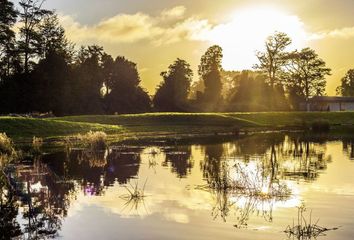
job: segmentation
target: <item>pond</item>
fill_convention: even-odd
[[[327,228],[337,229],[319,234],[318,239],[353,239],[354,233],[354,141],[347,139],[320,137],[307,137],[301,134],[289,133],[273,133],[252,135],[225,141],[205,141],[188,144],[154,142],[144,145],[122,145],[110,147],[107,151],[94,153],[78,149],[48,153],[32,161],[20,164],[11,168],[10,180],[15,189],[15,195],[11,201],[3,201],[1,216],[3,222],[2,231],[3,236],[18,235],[19,239],[51,238],[68,239],[230,239],[312,239],[305,236],[294,236],[283,231],[296,225],[300,206],[306,207],[303,218],[308,223]]]

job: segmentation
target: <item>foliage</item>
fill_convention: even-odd
[[[337,94],[343,96],[354,96],[354,69],[350,69],[346,74],[341,80],[341,84],[337,89]]]
[[[14,4],[7,0],[2,0],[0,3],[0,81],[9,76],[14,70],[14,64],[17,59],[15,55],[14,56],[15,50],[15,32],[13,31],[13,27],[16,21],[17,13],[14,8]]]
[[[59,24],[59,20],[57,15],[55,13],[44,16],[44,17],[39,26],[39,33],[40,37],[39,41],[39,52],[42,58],[46,58],[47,54],[54,52],[63,56],[69,62],[71,62],[73,57],[73,44],[68,41],[65,34],[65,29]]]
[[[146,92],[139,85],[141,81],[137,68],[136,64],[128,60],[123,57],[117,57],[113,63],[112,59],[106,56],[104,64],[104,75],[109,76],[106,80],[105,84],[106,88],[107,86],[108,92],[105,97],[105,101],[107,112],[112,113],[125,113],[144,112],[149,111],[150,107],[150,98]]]
[[[266,76],[259,72],[243,71],[234,77],[233,81],[235,86],[230,92],[231,96],[229,97],[230,101],[227,108],[230,111],[265,111],[270,110],[270,106],[272,99],[278,99],[275,103],[275,107],[280,110],[287,110],[288,106],[283,89],[280,87],[271,88],[266,82]]]
[[[189,94],[190,86],[192,81],[193,73],[191,69],[189,64],[184,60],[178,58],[174,63],[170,65],[168,71],[160,73],[164,81],[160,84],[157,90],[153,100],[154,106],[157,110],[162,111],[181,111],[186,110],[187,100]]]
[[[30,60],[40,55],[40,46],[41,36],[39,28],[42,20],[53,12],[42,8],[44,0],[20,0],[19,4],[21,9],[19,15],[22,25],[20,29],[20,39],[18,42],[19,53],[23,54],[24,62],[24,69],[25,73],[29,73],[30,66],[34,63]]]
[[[222,59],[223,55],[222,53],[222,49],[219,45],[214,45],[207,49],[206,53],[201,57],[200,64],[198,68],[198,73],[200,77],[203,81],[205,87],[203,97],[203,101],[208,105],[217,105],[221,101],[222,81],[221,83]],[[212,108],[216,106],[212,106]]]
[[[295,90],[296,94],[304,97],[307,101],[310,96],[319,95],[323,95],[325,90],[326,85],[325,76],[331,74],[331,69],[327,68],[324,61],[320,58],[315,51],[309,48],[305,48],[300,51],[295,51],[289,54],[287,58],[288,62],[286,68],[286,72],[284,77],[287,81],[288,88]]]
[[[276,85],[281,85],[282,83],[280,75],[283,67],[284,66],[287,53],[285,51],[287,47],[291,44],[291,40],[287,34],[281,32],[277,32],[268,38],[265,44],[266,49],[265,52],[258,52],[257,55],[259,62],[254,68],[267,73],[267,81],[269,81],[270,86],[273,87]]]

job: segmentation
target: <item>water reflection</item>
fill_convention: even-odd
[[[315,182],[331,162],[331,156],[326,153],[326,143],[309,140],[300,135],[269,134],[267,135],[256,135],[230,142],[198,145],[150,146],[118,146],[99,152],[93,152],[77,149],[45,155],[28,165],[23,164],[7,170],[1,174],[1,199],[0,230],[5,238],[22,235],[26,239],[40,239],[59,236],[63,223],[71,210],[71,206],[81,196],[97,201],[101,198],[115,198],[108,200],[120,205],[118,213],[123,216],[127,212],[134,211],[133,217],[140,214],[153,216],[162,212],[170,212],[164,204],[168,202],[178,201],[178,207],[190,205],[194,206],[183,210],[187,215],[182,222],[187,222],[189,212],[196,208],[207,209],[212,221],[230,222],[235,228],[247,228],[252,217],[264,222],[273,222],[275,209],[294,207],[301,202],[297,190],[297,184]],[[126,192],[125,188],[136,183],[143,184],[147,178],[147,201],[152,202],[151,208],[146,206],[144,198],[118,198]],[[343,151],[353,160],[353,141],[343,140]],[[179,186],[173,179],[184,180],[189,187]],[[183,216],[179,213],[170,213],[174,216]]]
[[[343,149],[344,153],[346,153],[352,161],[353,159],[354,161],[354,140],[343,140]]]

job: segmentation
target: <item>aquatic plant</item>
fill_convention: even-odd
[[[288,239],[293,238],[301,240],[308,240],[315,239],[320,236],[324,236],[326,231],[336,230],[339,228],[330,228],[322,227],[318,225],[319,219],[315,222],[312,222],[312,210],[307,218],[304,215],[306,211],[306,208],[304,204],[301,204],[298,208],[297,224],[295,225],[294,220],[292,226],[288,225],[285,231],[284,232],[288,235]]]
[[[129,183],[129,187],[127,186],[125,186],[125,187],[128,192],[128,194],[121,195],[120,197],[127,202],[124,205],[124,209],[129,206],[130,206],[130,210],[134,210],[133,209],[137,211],[139,207],[142,204],[144,207],[146,212],[147,210],[145,204],[145,200],[146,196],[144,192],[145,192],[146,182],[147,184],[147,178],[142,188],[139,188],[139,185],[137,181],[134,186],[133,184]]]
[[[138,186],[138,182],[135,183],[135,186],[133,186],[130,182],[129,185],[130,187],[125,186],[125,187],[129,194],[123,195],[121,196],[122,198],[135,200],[136,199],[141,199],[145,197],[146,197],[144,193],[147,180],[146,180],[142,188],[139,188]]]

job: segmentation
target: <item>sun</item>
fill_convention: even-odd
[[[257,62],[255,55],[256,51],[264,49],[264,43],[267,37],[273,34],[277,31],[286,33],[291,37],[292,41],[291,48],[295,49],[304,47],[307,38],[307,34],[303,23],[298,16],[288,14],[284,11],[270,7],[250,7],[235,11],[231,16],[231,20],[223,24],[218,25],[210,31],[207,38],[211,43],[220,45],[224,51],[223,67],[227,70],[234,70],[251,69],[253,65]]]

